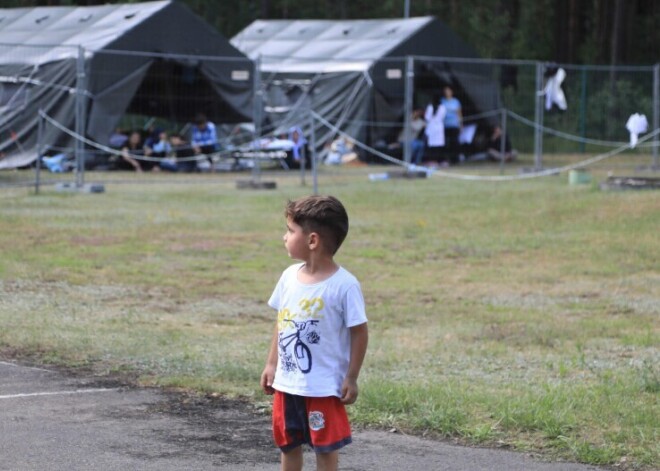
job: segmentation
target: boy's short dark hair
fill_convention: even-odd
[[[320,236],[323,246],[334,255],[342,244],[348,232],[349,224],[347,212],[341,202],[333,196],[309,196],[293,201],[289,201],[284,214],[301,227],[305,233],[317,232]]]

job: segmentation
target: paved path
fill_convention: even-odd
[[[74,378],[53,370],[33,368],[0,361],[0,471],[155,470],[161,471],[198,470],[230,471],[259,470],[274,471],[278,469],[278,455],[271,443],[268,417],[254,413],[246,403],[216,399],[191,398],[155,390],[124,388],[92,378]],[[459,470],[482,471],[593,471],[599,468],[569,463],[543,463],[524,454],[498,450],[469,448],[386,432],[364,431],[355,433],[354,444],[346,448],[341,457],[340,469],[360,471]],[[313,456],[306,453],[306,463],[313,464]]]

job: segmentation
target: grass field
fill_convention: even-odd
[[[440,179],[368,182],[365,169],[322,173],[320,191],[341,197],[350,213],[352,229],[337,259],[361,280],[368,305],[371,341],[361,382],[361,397],[351,411],[355,423],[454,438],[466,443],[543,451],[546,455],[595,464],[617,464],[622,469],[653,469],[660,460],[660,195],[656,192],[601,192],[596,185],[569,187],[566,176],[508,183],[476,183]],[[257,387],[275,315],[265,304],[282,270],[290,263],[282,245],[284,201],[310,192],[292,176],[279,177],[277,191],[234,190],[234,176],[201,176],[195,183],[184,183],[172,177],[151,175],[149,185],[108,184],[104,194],[80,195],[57,193],[48,187],[37,197],[24,188],[0,189],[0,350],[47,363],[88,368],[98,374],[128,374],[141,384],[188,388],[248,397],[259,407],[268,403]]]

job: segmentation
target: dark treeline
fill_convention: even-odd
[[[488,58],[527,59],[584,64],[654,64],[660,61],[660,1],[656,0],[410,0],[410,16],[435,15],[446,23],[465,40],[474,46],[482,56]],[[404,0],[184,0],[195,12],[204,18],[227,37],[231,37],[255,19],[301,19],[306,18],[327,19],[392,18],[404,16]],[[103,0],[0,0],[0,6],[7,7],[37,5],[93,5],[107,3],[128,3]]]

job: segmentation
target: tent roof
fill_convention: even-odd
[[[0,46],[20,45],[20,50],[15,50],[9,47],[0,47],[0,63],[29,63],[36,64],[72,58],[78,55],[78,46],[84,46],[85,50],[91,52],[102,50],[134,28],[170,5],[172,0],[139,3],[78,7],[41,7],[0,9]]]
[[[231,39],[231,43],[253,60],[260,56],[262,61],[262,70],[272,72],[320,72],[363,71],[368,69],[374,62],[386,57],[431,23],[440,23],[433,16],[406,19],[340,20],[259,20],[255,21]]]

